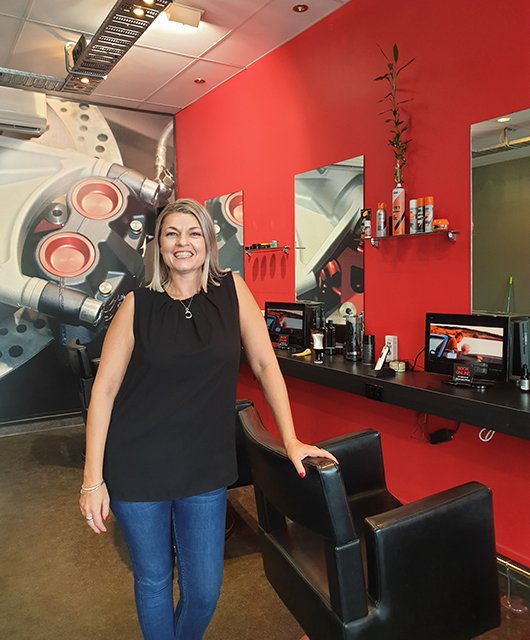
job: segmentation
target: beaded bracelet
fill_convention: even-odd
[[[90,494],[98,490],[105,482],[104,478],[101,482],[96,485],[92,487],[86,487],[82,486],[80,490],[80,495],[85,495]]]

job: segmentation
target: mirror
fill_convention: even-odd
[[[360,216],[364,200],[364,158],[361,156],[295,175],[295,209],[296,299],[324,302],[326,317],[340,323],[344,322],[341,309],[346,304],[354,307],[354,313],[361,313],[363,309],[364,275],[363,242],[360,236]]]
[[[497,118],[471,126],[472,173],[472,311],[505,312],[530,315],[530,262],[528,256],[530,248],[530,109],[516,113],[502,114]]]

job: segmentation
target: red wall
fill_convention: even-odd
[[[365,205],[374,208],[379,200],[389,202],[393,181],[393,163],[378,99],[382,97],[385,85],[372,79],[385,70],[378,43],[388,52],[397,41],[403,61],[417,57],[400,78],[403,98],[413,98],[406,106],[411,118],[409,160],[405,173],[406,196],[435,195],[435,217],[447,217],[460,234],[455,244],[443,237],[411,238],[365,248],[365,305],[367,330],[375,334],[379,345],[386,333],[398,334],[400,358],[412,358],[421,349],[425,311],[467,312],[470,307],[470,123],[530,107],[530,84],[528,80],[530,5],[527,0],[513,0],[506,9],[495,0],[447,1],[443,3],[353,0],[330,17],[271,54],[176,116],[179,195],[205,199],[243,188],[245,212],[245,244],[276,239],[282,244],[293,245],[294,174],[361,154],[365,155]],[[494,490],[499,552],[530,566],[530,474],[522,465],[530,456],[530,442],[497,434],[487,445],[478,440],[478,429],[462,425],[454,441],[434,447],[417,438],[415,413],[291,380],[289,384],[298,429],[306,437],[317,438],[369,426],[382,431],[389,481],[396,494],[405,501],[469,479],[482,480]],[[272,297],[294,298],[294,262],[292,254],[271,263],[255,253],[248,262],[245,276],[260,303]],[[243,375],[240,393],[251,395],[251,378]]]

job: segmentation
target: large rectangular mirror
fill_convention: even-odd
[[[295,234],[296,256],[296,299],[324,302],[327,317],[339,322],[344,322],[342,314],[347,304],[355,314],[363,311],[364,274],[363,243],[360,236],[360,215],[364,200],[364,158],[360,156],[295,175]]]
[[[504,312],[530,314],[530,261],[528,256],[530,251],[530,109],[516,113],[502,114],[491,120],[471,125],[472,166],[472,311]]]

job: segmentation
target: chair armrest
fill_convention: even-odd
[[[318,446],[331,452],[338,460],[347,495],[351,495],[386,488],[380,436],[378,432],[369,429],[325,440],[317,443]]]
[[[474,481],[365,519],[369,593],[380,605],[392,610],[391,615],[400,619],[400,637],[413,637],[412,629],[418,638],[424,628],[424,637],[432,638],[432,611],[446,608],[450,626],[455,626],[445,637],[458,638],[472,637],[499,624],[499,600],[491,493],[487,487]],[[469,630],[474,632],[465,635],[464,627],[475,621]],[[416,606],[409,606],[413,600]]]

